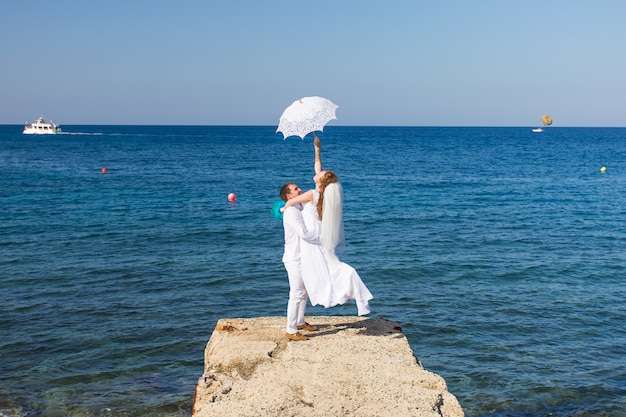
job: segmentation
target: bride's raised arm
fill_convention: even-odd
[[[315,157],[314,168],[316,175],[320,173],[322,171],[321,152],[321,142],[319,138],[314,134],[314,139]]]

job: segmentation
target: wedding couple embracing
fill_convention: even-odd
[[[304,193],[294,182],[285,183],[281,188],[280,195],[286,206],[282,207],[285,242],[283,260],[288,276],[290,288],[287,315],[286,338],[297,341],[309,339],[298,330],[316,331],[317,327],[305,322],[304,316],[308,298],[312,305],[321,305],[327,308],[352,300],[356,301],[358,316],[367,315],[370,311],[368,301],[374,298],[353,267],[339,260],[338,255],[344,242],[343,221],[342,213],[343,205],[343,192],[337,176],[332,170],[322,170],[321,153],[321,142],[315,134],[314,138],[315,158],[314,166],[315,172],[315,188]]]

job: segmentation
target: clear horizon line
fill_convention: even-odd
[[[334,125],[324,127],[329,128],[339,127],[343,128],[356,127],[386,128],[390,127],[399,128],[535,128],[540,127],[548,130],[558,128],[626,128],[626,126],[587,125],[551,126],[547,127],[543,127],[535,125],[384,125],[380,124],[372,125],[351,125]],[[164,124],[160,123],[154,124],[129,124],[99,123],[67,123],[57,126],[124,126],[133,127],[152,126],[175,127],[261,127],[265,128],[274,127],[278,125],[270,124]],[[23,127],[25,124],[0,123],[0,126],[13,127]]]

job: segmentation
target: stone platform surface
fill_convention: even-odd
[[[266,416],[354,416],[365,417],[382,416],[463,417],[464,413],[456,398],[449,392],[443,378],[424,369],[414,354],[398,323],[381,318],[370,318],[347,316],[306,317],[309,323],[319,327],[315,332],[301,332],[310,338],[305,341],[290,341],[284,338],[286,317],[235,318],[219,320],[205,349],[204,372],[196,388],[192,417]]]

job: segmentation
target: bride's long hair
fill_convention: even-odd
[[[320,178],[319,183],[319,192],[320,196],[317,205],[317,210],[319,219],[321,220],[323,216],[324,194],[326,187],[330,184],[338,182],[338,176],[331,170],[326,170],[325,174]]]

